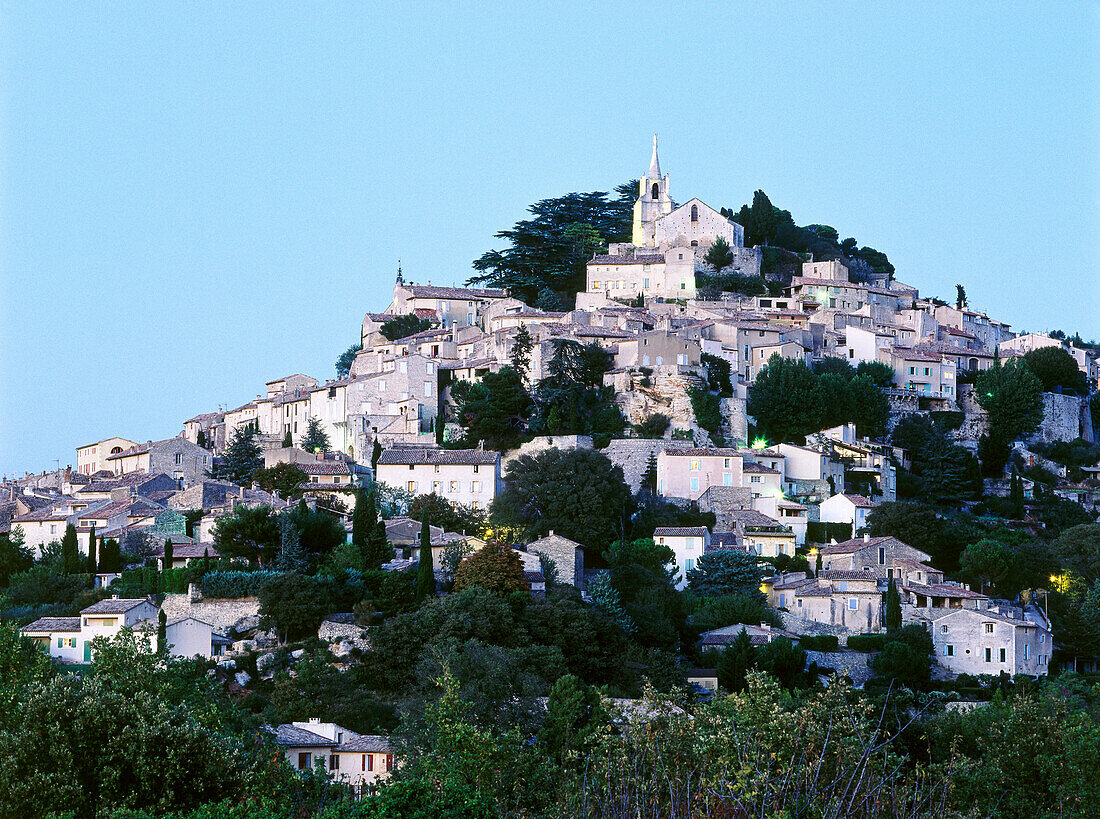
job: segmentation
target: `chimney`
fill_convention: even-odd
[[[548,537],[550,537],[554,536],[554,530],[552,529],[550,529],[548,533]]]
[[[869,543],[870,539],[870,537],[869,533],[864,533],[863,538],[865,543]]]

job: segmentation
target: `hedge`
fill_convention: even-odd
[[[838,636],[833,635],[807,635],[799,637],[798,644],[805,650],[809,651],[828,652],[834,652],[838,650],[839,644]]]
[[[200,588],[204,596],[214,598],[226,598],[230,599],[257,596],[266,583],[282,575],[282,572],[265,570],[251,572],[243,571],[222,571],[212,572],[203,576],[199,582]]]
[[[852,539],[852,525],[847,523],[823,523],[819,521],[808,522],[806,539],[815,543],[827,544],[834,540],[841,542]]]
[[[853,650],[867,653],[881,651],[884,647],[886,636],[885,634],[861,634],[849,636],[847,640],[847,647]]]

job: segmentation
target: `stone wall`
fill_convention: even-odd
[[[618,465],[623,469],[625,481],[630,488],[632,493],[636,493],[640,488],[649,459],[651,453],[655,455],[672,443],[666,439],[616,439],[611,441],[609,445],[603,452],[612,462]]]
[[[698,501],[699,511],[712,512],[716,515],[715,531],[734,531],[733,523],[729,516],[731,512],[752,509],[752,494],[751,489],[743,487],[728,487],[712,486],[701,495]]]
[[[829,652],[807,651],[807,664],[816,663],[819,667],[833,669],[838,676],[848,676],[855,687],[860,688],[871,678],[872,672],[868,664],[870,655],[860,652],[849,651]]]
[[[747,403],[746,399],[738,397],[721,398],[719,408],[722,419],[722,424],[719,431],[728,438],[737,441],[743,441],[748,443],[748,418],[746,409]]]
[[[187,592],[180,594],[166,594],[161,606],[169,621],[182,617],[193,617],[214,626],[215,630],[231,637],[230,632],[234,630],[241,632],[254,629],[258,626],[258,616],[259,602],[255,599],[225,599],[205,598],[193,600]]]
[[[1071,441],[1081,436],[1082,404],[1087,402],[1078,396],[1049,393],[1042,393],[1043,419],[1039,428],[1028,440],[1034,442]]]

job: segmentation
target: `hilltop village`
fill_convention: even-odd
[[[203,660],[231,696],[250,703],[292,768],[323,768],[361,793],[371,792],[404,763],[392,737],[395,704],[445,665],[471,687],[483,663],[530,676],[516,688],[545,698],[565,670],[583,685],[603,685],[603,702],[624,720],[646,718],[645,686],[710,695],[743,689],[752,669],[768,671],[787,688],[845,680],[858,688],[894,685],[987,701],[999,680],[1046,678],[1058,669],[1095,672],[1100,648],[1094,627],[1100,464],[1095,431],[1100,350],[1076,335],[1023,332],[970,306],[964,288],[945,301],[895,278],[893,267],[822,224],[806,228],[835,252],[799,252],[780,245],[783,220],[762,195],[739,212],[674,199],[654,140],[650,164],[633,189],[629,221],[614,235],[574,222],[557,238],[583,256],[569,287],[517,279],[508,286],[442,286],[397,268],[390,304],[368,313],[332,379],[299,373],[274,377],[232,410],[206,406],[161,441],[132,441],[122,429],[76,449],[71,467],[4,480],[0,492],[5,617],[60,665],[84,666],[119,639],[144,641],[147,651]],[[486,658],[447,642],[449,663],[433,661],[443,627],[415,620],[431,606],[446,620],[476,597],[474,589],[514,602],[504,620],[525,623],[527,648],[551,644],[556,659],[499,659],[524,644],[454,627],[456,641],[480,640]],[[298,693],[317,659],[380,709],[367,717],[331,692]],[[591,657],[573,636],[537,636],[580,622],[614,644]]]

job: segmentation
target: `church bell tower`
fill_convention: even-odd
[[[654,133],[651,162],[648,171],[639,182],[639,197],[634,206],[633,215],[632,244],[639,247],[655,247],[655,223],[661,217],[672,212],[672,202],[668,193],[668,174],[662,177],[658,158],[657,135]]]

